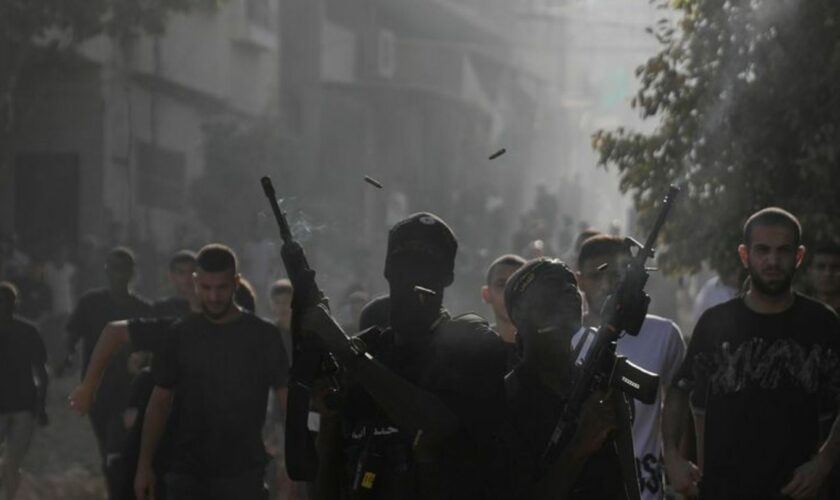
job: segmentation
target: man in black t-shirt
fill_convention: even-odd
[[[751,285],[746,295],[711,308],[701,316],[695,328],[684,363],[666,397],[663,418],[665,465],[674,489],[689,494],[699,494],[701,498],[719,500],[736,499],[815,498],[840,454],[840,430],[837,421],[827,440],[819,442],[819,407],[828,395],[836,398],[840,387],[840,323],[834,311],[791,290],[791,281],[804,256],[799,223],[792,214],[777,208],[767,208],[751,216],[744,226],[743,243],[738,250],[742,262],[750,274]],[[699,468],[681,457],[677,448],[690,403],[694,410],[698,441]]]
[[[614,405],[625,404],[620,398],[608,398],[602,402],[605,394],[594,392],[584,405],[576,434],[554,463],[543,463],[542,456],[559,421],[575,374],[572,337],[581,328],[581,297],[574,273],[562,262],[555,259],[539,258],[527,262],[509,277],[504,290],[504,301],[522,346],[522,360],[506,378],[506,390],[511,430],[507,443],[511,454],[509,468],[517,495],[522,498],[545,499],[549,498],[619,500],[630,498],[625,490],[620,463],[613,440],[607,436],[615,429],[620,414]],[[628,472],[635,478],[636,470]]]
[[[322,421],[321,430],[335,426],[341,430],[321,457],[338,453],[337,469],[319,478],[320,484],[341,485],[346,498],[409,499],[421,498],[460,499],[504,497],[507,492],[498,464],[493,432],[504,405],[503,377],[507,363],[504,345],[482,318],[472,315],[451,318],[442,306],[444,288],[452,283],[457,242],[451,229],[440,218],[428,213],[418,213],[396,224],[389,233],[385,272],[390,288],[390,327],[373,327],[350,340],[323,305],[312,307],[304,314],[303,331],[316,333],[346,371],[348,382],[345,404],[338,410],[338,424]]]
[[[240,309],[233,300],[238,280],[236,257],[230,249],[221,245],[207,245],[197,257],[196,288],[203,312],[186,317],[173,324],[164,338],[164,345],[153,361],[154,388],[147,408],[134,492],[142,500],[154,495],[155,476],[153,461],[173,407],[178,416],[177,421],[172,421],[173,447],[167,482],[167,497],[174,499],[264,499],[263,477],[267,458],[261,436],[269,388],[273,390],[280,401],[286,400],[286,359],[281,340],[274,326]]]
[[[68,397],[70,407],[82,416],[88,414],[96,395],[96,390],[105,374],[106,369],[115,355],[125,348],[133,353],[142,352],[151,353],[153,357],[161,354],[165,348],[167,337],[173,324],[177,322],[179,318],[140,318],[109,323],[104,329],[90,358],[88,369],[82,382]],[[142,426],[148,401],[154,386],[154,378],[148,366],[132,380],[123,418],[132,424],[127,426],[128,432],[120,454],[120,462],[122,473],[120,484],[116,498],[134,499],[134,477],[140,451]],[[154,470],[157,477],[163,478],[168,470],[173,446],[173,430],[176,426],[177,412],[173,411],[169,419],[169,423],[157,449],[153,461]],[[166,483],[162,481],[155,486],[156,500],[166,500]]]
[[[13,316],[17,299],[17,289],[9,282],[0,282],[0,444],[3,450],[0,480],[5,491],[5,498],[13,499],[19,483],[19,467],[29,447],[36,419],[44,426],[47,422],[45,407],[45,402],[48,377],[45,366],[46,360],[46,351],[43,341],[34,326]]]
[[[134,274],[135,264],[134,257],[130,250],[120,247],[112,250],[107,257],[105,269],[110,286],[105,289],[90,291],[82,297],[71,315],[66,328],[68,333],[68,353],[74,352],[77,343],[82,340],[82,378],[86,373],[91,354],[105,325],[113,321],[147,316],[151,314],[151,307],[146,301],[133,294],[129,288]],[[122,418],[132,377],[127,368],[129,352],[125,349],[112,360],[98,390],[97,399],[90,411],[90,417],[103,467],[110,489],[116,488],[109,473],[108,462],[108,450],[119,449],[124,436]]]

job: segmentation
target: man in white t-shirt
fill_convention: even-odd
[[[633,425],[634,448],[638,471],[641,496],[643,500],[663,499],[664,495],[662,455],[662,439],[660,429],[660,420],[664,388],[669,386],[685,355],[685,344],[679,329],[673,321],[653,315],[647,315],[638,336],[622,335],[617,344],[618,354],[624,355],[636,365],[660,375],[660,391],[654,404],[648,405],[634,400],[635,417]],[[621,238],[607,235],[596,235],[586,240],[580,248],[577,276],[580,288],[584,293],[588,307],[588,312],[584,319],[585,326],[596,327],[601,323],[600,313],[607,296],[614,291],[630,256],[630,250]]]

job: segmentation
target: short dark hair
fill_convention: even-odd
[[[585,262],[590,259],[597,257],[609,257],[623,254],[630,255],[630,251],[627,245],[621,237],[604,234],[599,234],[589,238],[583,242],[580,249],[577,261],[578,270],[582,269]]]
[[[522,267],[527,262],[524,258],[515,254],[505,254],[495,259],[488,267],[486,273],[486,280],[487,286],[491,285],[493,275],[499,266],[508,266],[518,268]]]
[[[11,282],[7,281],[2,281],[0,284],[0,294],[8,294],[12,297],[12,301],[16,302],[19,296],[19,292],[17,287]]]
[[[588,228],[583,230],[579,233],[575,239],[575,251],[579,253],[581,247],[585,241],[592,237],[597,235],[602,234],[599,230],[592,228]]]
[[[118,246],[111,249],[108,253],[106,259],[109,262],[113,260],[121,260],[127,263],[134,268],[136,261],[134,253],[131,249],[125,246]]]
[[[237,258],[233,250],[226,245],[214,243],[206,245],[199,251],[196,261],[198,268],[206,272],[221,272],[231,270],[237,272]]]
[[[169,264],[169,270],[174,271],[175,267],[181,264],[190,264],[195,266],[197,262],[197,257],[195,252],[191,250],[186,249],[182,249],[174,254],[170,259]]]
[[[269,290],[269,296],[272,297],[288,294],[290,295],[293,294],[293,286],[289,279],[281,279],[274,282],[271,286]]]
[[[748,218],[743,228],[743,242],[748,248],[751,243],[752,231],[755,226],[785,226],[791,229],[794,234],[794,245],[799,246],[801,242],[802,232],[801,225],[797,218],[789,212],[779,207],[767,207],[755,213]]]

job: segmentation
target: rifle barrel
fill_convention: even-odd
[[[653,247],[660,231],[677,195],[681,191],[678,187],[671,185],[663,203],[663,208],[659,213],[655,223],[642,250],[640,252],[640,258],[645,260],[649,258],[653,258]]]
[[[277,200],[276,193],[271,180],[268,176],[261,177],[261,183],[264,192],[267,197],[273,213],[278,224],[281,236],[284,243],[290,243],[293,239],[289,225],[285,215],[280,208]]]

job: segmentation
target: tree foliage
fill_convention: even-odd
[[[661,9],[675,9],[677,16],[663,19],[649,30],[661,45],[661,51],[636,70],[641,86],[632,103],[644,118],[658,124],[652,134],[620,129],[595,132],[592,143],[599,154],[599,165],[618,168],[622,192],[631,192],[643,224],[651,222],[669,183],[679,182],[684,190],[662,235],[665,243],[659,263],[668,271],[696,271],[705,260],[721,271],[732,262],[744,220],[753,212],[765,206],[781,206],[795,213],[803,223],[805,236],[809,242],[840,234],[840,164],[840,45],[840,2],[829,0],[659,0]]]

